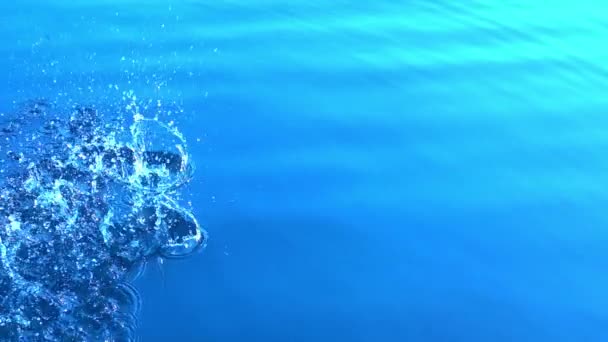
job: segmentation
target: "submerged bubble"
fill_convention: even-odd
[[[206,234],[190,211],[180,205],[177,189],[189,181],[193,170],[184,138],[175,127],[137,114],[129,129],[124,130],[123,119],[106,120],[94,107],[76,107],[65,114],[43,101],[32,101],[13,119],[0,123],[0,167],[3,177],[0,181],[0,339],[8,341],[88,341],[92,340],[125,341],[133,339],[139,302],[138,294],[129,283],[149,259],[158,256],[169,258],[186,256],[203,247],[206,241]],[[136,97],[129,93],[129,99],[134,102]]]

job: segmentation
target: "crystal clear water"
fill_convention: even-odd
[[[196,172],[184,192],[196,218],[209,232],[208,248],[187,259],[152,261],[135,285],[142,300],[137,331],[141,341],[326,341],[607,341],[608,325],[608,257],[605,209],[608,165],[602,156],[608,143],[606,111],[608,104],[608,49],[604,48],[608,27],[600,1],[534,1],[395,1],[353,2],[157,0],[25,1],[0,4],[0,112],[10,115],[23,101],[43,97],[65,106],[75,102],[123,109],[123,92],[132,90],[141,103],[164,108],[163,121],[174,121],[186,139]]]

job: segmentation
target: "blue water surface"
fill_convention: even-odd
[[[0,112],[8,113],[22,100],[43,97],[56,101],[120,105],[123,91],[133,90],[139,99],[178,109],[171,116],[188,141],[197,172],[188,190],[195,215],[210,233],[205,251],[184,260],[149,263],[145,274],[135,282],[143,300],[137,332],[144,341],[608,341],[608,215],[608,160],[603,156],[608,146],[608,50],[605,43],[608,26],[601,1],[422,1],[136,0],[25,0],[0,3]]]

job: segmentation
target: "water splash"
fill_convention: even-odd
[[[66,114],[44,101],[32,101],[13,117],[0,123],[0,290],[0,336],[7,341],[90,341],[131,341],[134,337],[139,299],[136,291],[129,283],[148,259],[156,257],[184,257],[203,247],[206,240],[206,234],[192,213],[180,205],[179,188],[190,180],[194,169],[189,158],[185,139],[174,126],[141,116],[134,94],[127,94],[132,123],[126,126],[127,119],[112,117],[108,120],[96,108],[77,106]]]

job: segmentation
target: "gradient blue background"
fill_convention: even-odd
[[[209,247],[202,253],[185,260],[165,262],[162,273],[154,263],[136,283],[143,298],[139,332],[143,341],[608,341],[608,202],[608,44],[608,26],[602,1],[452,1],[152,0],[38,1],[3,1],[0,5],[0,112],[8,112],[20,101],[39,96],[61,101],[120,105],[122,91],[133,90],[139,98],[178,104],[184,112],[173,117],[189,141],[198,171],[189,191],[196,215],[210,233]]]

